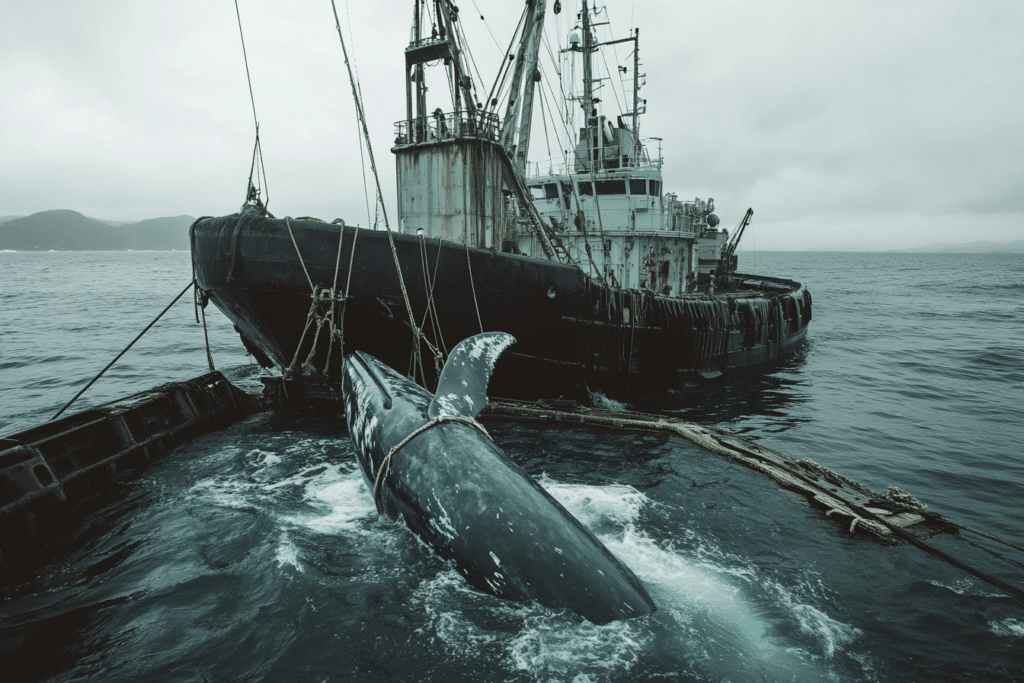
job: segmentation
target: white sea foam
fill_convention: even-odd
[[[291,540],[286,530],[282,532],[279,537],[276,553],[276,559],[279,567],[291,566],[300,572],[304,572],[305,568],[300,561],[297,548]]]
[[[622,530],[638,518],[641,508],[650,501],[645,495],[630,486],[614,484],[599,486],[560,483],[543,474],[538,482],[574,516],[596,533],[617,529]]]
[[[1024,619],[1009,618],[1001,621],[997,621],[989,622],[990,629],[998,636],[1024,638]]]
[[[414,601],[422,605],[430,623],[420,632],[431,631],[451,656],[502,662],[509,672],[527,672],[533,679],[548,681],[571,680],[578,681],[603,680],[616,673],[628,671],[652,640],[651,630],[644,620],[621,621],[599,626],[581,620],[566,610],[551,610],[535,604],[522,604],[498,599],[476,591],[456,571],[449,569],[422,583],[415,592]]]
[[[1008,596],[1004,593],[987,591],[978,583],[972,579],[968,578],[964,578],[953,581],[951,586],[932,579],[926,581],[935,586],[949,590],[959,595],[982,597],[1004,598]]]
[[[624,411],[629,409],[629,406],[625,403],[609,398],[599,392],[590,391],[591,404],[593,407],[609,409],[609,410]]]
[[[791,612],[799,621],[801,632],[811,637],[817,641],[824,655],[828,658],[832,658],[836,651],[857,639],[862,633],[859,629],[834,619],[815,607],[805,604],[789,604]]]
[[[259,467],[271,467],[282,463],[282,458],[276,454],[272,452],[259,449],[254,449],[245,455]]]
[[[192,485],[187,494],[187,499],[225,508],[236,509],[248,509],[252,504],[245,493],[253,488],[252,483],[233,479],[212,478],[199,481]]]
[[[514,669],[530,672],[536,678],[542,680],[569,680],[580,681],[603,680],[613,673],[628,671],[638,660],[641,654],[650,644],[654,636],[646,622],[636,620],[618,621],[600,626],[587,622],[571,621],[564,616],[535,606],[524,610],[526,614],[522,629],[506,644],[507,656]]]
[[[311,505],[310,511],[302,514],[289,516],[286,520],[297,525],[301,525],[320,533],[331,534],[361,532],[367,519],[373,519],[378,516],[372,497],[358,469],[352,467],[335,465],[306,480],[304,497]]]
[[[643,507],[655,504],[634,488],[621,485],[594,486],[563,484],[544,476],[540,481],[550,493],[593,532],[646,583],[656,603],[677,621],[680,635],[690,655],[698,659],[709,657],[708,668],[719,668],[715,661],[731,653],[740,661],[771,670],[794,680],[813,680],[821,675],[800,649],[790,648],[770,636],[771,624],[760,615],[765,609],[748,597],[756,585],[769,589],[769,600],[778,602],[799,626],[800,631],[818,643],[817,651],[829,659],[842,646],[853,640],[861,633],[856,629],[833,619],[816,607],[800,602],[781,586],[759,581],[755,570],[717,550],[698,543],[695,551],[685,554],[661,546],[638,527]],[[702,633],[698,638],[686,636],[693,628]],[[713,641],[714,654],[708,651],[708,643]],[[719,672],[726,676],[741,675],[734,672]]]

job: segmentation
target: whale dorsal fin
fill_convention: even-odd
[[[438,387],[428,409],[428,417],[457,416],[476,417],[486,404],[486,390],[495,363],[502,352],[516,341],[511,335],[501,332],[487,332],[470,337],[462,341],[452,350],[438,380]]]

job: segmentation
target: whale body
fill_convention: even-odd
[[[498,356],[516,340],[506,333],[486,333],[466,339],[454,348],[439,378],[437,393],[431,394],[371,356],[358,351],[346,357],[343,388],[347,422],[359,465],[382,514],[401,520],[442,558],[453,561],[458,572],[475,588],[498,597],[521,602],[534,601],[551,608],[567,608],[597,624],[649,614],[657,609],[638,578],[588,530],[496,445],[474,419],[486,404],[486,387]]]

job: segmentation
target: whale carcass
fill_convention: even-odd
[[[551,608],[567,608],[597,624],[649,614],[657,609],[638,578],[588,530],[499,448],[475,419],[486,403],[486,389],[496,358],[516,340],[506,333],[484,333],[464,340],[453,350],[442,371],[435,396],[367,354],[356,352],[346,357],[344,372],[344,399],[349,430],[361,468],[382,514],[403,519],[411,530],[442,557],[451,561],[470,584],[491,595],[515,601],[534,601]]]

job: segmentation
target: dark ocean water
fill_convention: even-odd
[[[1024,604],[913,547],[884,547],[855,535],[763,477],[668,436],[488,424],[496,441],[605,541],[644,581],[661,609],[652,616],[598,627],[562,612],[505,602],[475,592],[401,526],[381,520],[356,468],[342,420],[301,414],[260,415],[176,450],[139,478],[118,483],[87,506],[25,574],[3,586],[0,614],[1,680],[210,681],[456,680],[461,681],[845,681],[1024,680]],[[879,490],[895,484],[953,520],[1024,543],[1024,256],[1020,255],[766,253],[742,256],[744,270],[800,278],[813,290],[815,313],[806,347],[770,371],[690,387],[634,406],[725,426],[791,458],[810,458]],[[52,416],[188,283],[191,273],[187,252],[121,253],[0,253],[0,434],[27,428]],[[187,296],[76,405],[77,409],[207,371],[202,332]],[[1024,554],[961,533],[933,539],[934,546],[1006,581],[1024,586]],[[260,370],[249,361],[226,320],[210,308],[211,342],[217,366],[239,385],[255,390]]]

